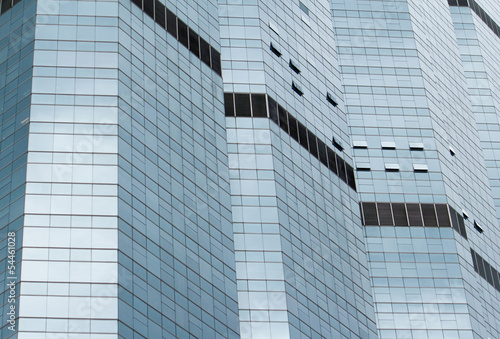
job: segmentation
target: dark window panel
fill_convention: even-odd
[[[499,37],[500,37],[500,28],[497,24],[495,27],[494,33]]]
[[[422,204],[421,206],[424,223],[425,227],[436,227],[437,225],[437,220],[435,211],[434,206],[434,204]]]
[[[347,182],[345,166],[345,162],[340,156],[336,155],[338,174],[339,178],[345,182]]]
[[[453,208],[449,207],[450,211],[450,213],[452,224],[453,229],[460,234],[460,232],[458,218],[459,217],[458,214]]]
[[[410,226],[423,226],[420,208],[420,205],[417,203],[408,203],[406,206],[408,215],[409,223]]]
[[[479,7],[475,1],[472,1],[470,5],[471,9],[473,9],[473,10],[477,15],[479,8]],[[458,4],[458,0],[457,1],[457,6]]]
[[[316,158],[318,158],[317,139],[317,137],[309,130],[307,131],[308,135],[309,147],[309,152]]]
[[[371,226],[379,226],[376,205],[375,203],[369,203],[363,202],[362,205],[363,215],[363,219],[364,225]]]
[[[199,58],[200,57],[199,50],[199,37],[197,33],[190,29],[189,32],[189,48],[191,52]]]
[[[142,4],[142,0],[132,0],[132,2],[140,8],[141,8],[141,11],[143,7]],[[3,12],[3,3],[6,1],[4,0],[2,2],[2,14]]]
[[[300,0],[299,2],[299,6],[302,11],[304,11],[305,14],[309,15],[309,10],[305,4],[303,4]]]
[[[382,226],[392,226],[394,225],[392,216],[391,205],[390,203],[377,203],[378,212],[380,224]]]
[[[279,125],[288,135],[288,125],[287,112],[282,106],[278,104],[278,111],[279,121]]]
[[[22,1],[20,0],[13,0],[13,5],[12,6],[16,5],[18,3]]]
[[[266,98],[265,94],[252,94],[251,96],[253,117],[267,117],[267,111]]]
[[[226,93],[224,94],[225,112],[225,116],[232,117],[234,117],[235,116],[234,111],[234,100],[233,93]]]
[[[482,8],[478,6],[477,12],[476,12],[479,17],[484,21],[484,18],[485,14]],[[459,4],[460,2],[460,0],[459,0]]]
[[[144,8],[144,12],[153,19],[154,19],[154,11],[155,13],[154,4],[154,0],[143,0]]]
[[[464,220],[463,216],[462,216],[458,214],[459,234],[460,233],[466,240],[467,238],[466,229],[465,227]]]
[[[492,268],[493,278],[495,290],[496,288],[499,292],[500,290],[500,277],[499,273],[496,269]]]
[[[210,67],[211,66],[210,59],[210,45],[204,39],[200,37],[200,51],[201,59],[204,63]]]
[[[188,47],[189,44],[188,39],[188,28],[187,24],[182,21],[183,20],[178,19],[177,21],[178,37],[179,42],[185,46],[186,47]]]
[[[299,142],[304,148],[308,150],[309,148],[308,149],[307,131],[306,127],[300,122],[298,121]]]
[[[457,0],[448,0],[449,7],[450,6],[458,6],[458,4]]]
[[[176,15],[167,8],[166,10],[167,16],[167,32],[169,33],[177,39],[177,19]]]
[[[487,261],[483,260],[485,269],[486,280],[492,285],[494,284],[492,276],[491,267],[489,263]]]
[[[269,115],[270,119],[279,126],[278,110],[276,101],[273,99],[269,97],[268,96],[268,101]]]
[[[166,24],[165,7],[162,3],[157,0],[155,0],[155,20],[158,24],[164,28],[166,28]]]
[[[350,187],[356,191],[357,190],[355,180],[354,170],[353,167],[346,163],[346,170],[347,182]]]
[[[328,165],[331,171],[338,175],[338,173],[336,161],[336,155],[332,149],[328,148],[327,147]]]
[[[299,140],[298,129],[297,125],[297,121],[293,116],[289,114],[288,116],[289,124],[289,132],[290,136],[298,142]]]
[[[300,96],[302,96],[304,92],[303,91],[300,85],[299,85],[292,81],[292,89]]]
[[[450,219],[448,211],[448,207],[447,204],[437,204],[435,205],[438,222],[439,227],[451,227]]]
[[[403,203],[393,203],[392,205],[393,215],[395,226],[408,226],[407,214],[406,211],[405,204]]]
[[[471,249],[471,255],[473,263],[473,265],[475,272],[478,272],[478,267],[476,255],[477,255],[473,249],[471,247],[470,251]]]
[[[318,150],[319,158],[320,162],[324,164],[324,165],[328,167],[328,161],[327,157],[326,144],[322,141],[319,138],[317,141],[318,146]]]
[[[281,57],[282,54],[277,46],[278,45],[276,45],[271,42],[270,47],[270,49],[276,56]]]
[[[220,77],[221,75],[221,58],[220,54],[217,50],[212,47],[211,48],[211,67]]]
[[[476,254],[477,264],[478,264],[479,272],[480,276],[486,279],[485,269],[484,266],[484,262],[482,257]]]
[[[334,137],[332,137],[332,142],[333,146],[335,146],[338,150],[342,152],[344,149],[341,143]]]
[[[250,101],[250,97],[249,94],[235,94],[235,115],[238,117],[251,117]]]
[[[474,221],[474,227],[479,233],[483,233],[484,231],[481,226],[476,222],[478,221]]]
[[[326,97],[326,98],[328,102],[334,106],[334,107],[338,106],[338,103],[334,100],[333,95],[331,95],[328,91]]]
[[[301,71],[300,70],[298,64],[293,61],[294,60],[290,59],[289,64],[290,67],[295,73],[300,74]]]
[[[467,0],[458,0],[458,5],[464,7],[468,7],[468,4]]]

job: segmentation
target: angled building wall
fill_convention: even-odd
[[[252,1],[243,3],[219,2],[224,86],[235,241],[236,269],[241,336],[245,338],[297,338],[301,337],[376,338],[372,302],[353,171],[340,77],[332,27],[327,2],[305,3],[297,1],[272,2]]]
[[[482,305],[490,303],[495,293],[493,274],[498,271],[491,271],[491,284],[478,287],[480,276],[475,249],[487,249],[484,261],[498,263],[496,242],[498,226],[494,204],[493,163],[487,159],[493,155],[484,140],[490,140],[484,130],[496,129],[495,124],[487,124],[475,111],[477,107],[489,104],[473,86],[471,71],[483,69],[464,61],[465,44],[476,45],[468,31],[466,40],[457,29],[457,3],[441,1],[331,1],[333,20],[339,46],[340,62],[343,75],[350,129],[352,135],[359,190],[368,249],[379,333],[382,338],[418,337],[423,338],[482,338],[498,336],[495,311]],[[472,26],[458,25],[458,29],[468,29]],[[467,15],[476,15],[467,7]]]

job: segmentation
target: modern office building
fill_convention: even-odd
[[[500,338],[500,314],[497,306],[500,296],[499,207],[498,200],[499,100],[498,64],[500,8],[497,2],[480,0],[384,1],[356,1],[330,0],[342,76],[356,171],[357,184],[365,233],[379,338]]]
[[[500,249],[500,163],[500,80],[499,65],[500,6],[492,0],[294,0],[286,1],[243,0],[195,1],[131,0],[90,1],[60,0],[0,0],[0,252],[2,338],[440,338],[500,338]]]
[[[220,63],[217,6],[210,1],[167,3],[120,1],[16,1],[4,0],[0,17],[1,51],[2,165],[2,264],[2,337],[35,338],[138,338],[237,337],[239,332],[235,265],[224,109]],[[7,232],[15,232],[17,250],[15,278],[7,271]],[[10,311],[8,282],[16,280],[15,327],[6,321]]]

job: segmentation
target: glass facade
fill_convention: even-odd
[[[500,148],[500,74],[498,70],[500,8],[494,0],[340,0],[318,1],[201,0],[181,1],[147,0],[0,0],[0,258],[1,338],[382,338],[491,339],[500,337],[500,314],[496,306],[500,298],[500,166],[497,160]]]
[[[494,85],[497,71],[490,66],[498,53],[498,5],[487,1],[429,1],[416,3],[412,1],[354,1],[330,0],[344,84],[350,133],[352,137],[358,191],[362,206],[371,281],[376,311],[379,338],[498,338],[498,314],[493,306],[500,296],[494,286],[499,283],[498,276],[498,210],[495,204],[498,165],[494,160],[498,146],[494,141],[498,128]]]
[[[0,25],[0,149],[0,245],[2,252],[0,262],[0,289],[2,304],[0,308],[0,315],[2,319],[0,336],[5,338],[17,331],[17,318],[19,314],[19,300],[21,260],[21,252],[23,233],[23,213],[25,202],[26,178],[26,171],[28,159],[28,143],[30,108],[33,67],[34,37],[36,2],[27,0],[15,5],[4,3],[1,8]],[[11,318],[16,325],[13,331],[9,329]]]

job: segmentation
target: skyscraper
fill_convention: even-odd
[[[379,334],[380,338],[496,338],[500,337],[497,306],[500,290],[498,238],[498,166],[496,162],[498,125],[498,77],[493,65],[498,63],[499,6],[491,1],[353,1],[331,0],[331,6],[344,85],[346,103],[357,171],[357,184],[361,204]]]
[[[94,337],[98,338],[236,337],[239,331],[225,124],[220,66],[217,8],[212,2],[162,4],[158,2],[104,1],[23,1],[16,3],[2,1],[1,29],[2,39],[2,136],[3,186],[10,204],[3,209],[3,236],[7,240],[7,232],[16,232],[16,280],[4,270],[2,282],[5,292],[2,320],[2,338],[18,332],[18,338]],[[6,320],[10,305],[7,301],[10,280],[17,281],[14,330],[8,328]]]
[[[0,0],[1,226],[2,338],[457,338],[500,338],[500,316],[496,306],[500,296],[498,153],[500,75],[497,70],[500,9],[492,0],[446,0],[214,1],[111,0],[107,1],[39,0]]]

